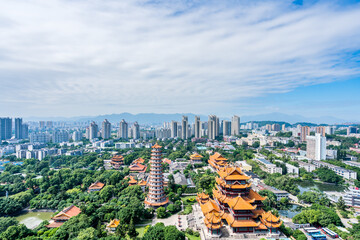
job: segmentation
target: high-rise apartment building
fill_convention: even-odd
[[[320,134],[324,137],[325,137],[326,131],[326,127],[324,126],[319,126],[315,128],[315,133],[319,133]]]
[[[80,141],[82,139],[82,135],[80,131],[74,131],[72,134],[72,140],[75,142]]]
[[[15,118],[15,138],[18,139],[23,139],[23,132],[22,128],[23,130],[22,118]]]
[[[230,121],[224,120],[223,121],[223,136],[230,136],[231,134],[231,125],[232,125]]]
[[[208,139],[212,139],[214,140],[219,134],[218,135],[219,125],[219,119],[214,115],[209,115],[208,120]]]
[[[53,121],[47,121],[46,124],[46,128],[49,129],[53,128]]]
[[[183,116],[182,119],[182,133],[181,137],[182,139],[186,139],[189,138],[188,133],[188,118],[187,116]]]
[[[98,137],[98,125],[94,122],[92,122],[89,127],[89,138],[90,140],[94,139]]]
[[[29,137],[28,124],[23,124],[22,127],[22,135],[23,139],[28,139]]]
[[[353,126],[349,126],[347,129],[347,135],[354,134],[358,133],[357,132],[357,128]]]
[[[129,131],[128,128],[128,124],[123,118],[119,125],[118,138],[124,139],[128,139],[128,135]]]
[[[0,118],[0,140],[4,140],[11,139],[12,135],[12,119],[10,118]]]
[[[39,125],[40,129],[44,129],[45,127],[45,121],[39,121]]]
[[[104,139],[109,139],[111,136],[111,123],[106,119],[102,122],[101,137]]]
[[[239,117],[235,115],[232,117],[231,126],[231,135],[235,136],[238,135],[239,135],[240,131],[240,117]]]
[[[201,136],[201,125],[200,118],[199,116],[195,116],[194,130],[194,134],[195,138],[200,138]]]
[[[282,124],[282,128],[281,129],[282,131],[286,131],[286,125],[284,124]]]
[[[308,158],[315,160],[325,160],[326,158],[326,137],[321,136],[321,134],[320,133],[316,133],[315,136],[307,136],[306,139],[307,143],[306,152]]]
[[[300,136],[300,140],[302,141],[306,141],[306,137],[310,135],[310,127],[306,126],[301,126]]]
[[[140,139],[140,128],[138,122],[135,122],[133,125],[132,131],[133,133],[133,139]]]
[[[326,126],[325,131],[326,134],[331,135],[335,133],[335,131],[336,127],[332,126]]]
[[[280,131],[280,124],[275,123],[273,124],[272,125],[272,131]]]
[[[150,207],[157,207],[164,206],[168,204],[169,200],[166,195],[164,189],[164,180],[162,168],[162,148],[160,145],[156,144],[152,147],[152,150],[150,162],[150,169],[148,185],[149,185],[149,192],[145,200],[145,204]]]
[[[69,140],[69,133],[67,131],[61,130],[63,131],[55,131],[52,135],[52,141],[53,143],[57,143],[68,142]]]
[[[176,121],[172,121],[171,124],[171,138],[177,138],[178,136],[178,123]]]

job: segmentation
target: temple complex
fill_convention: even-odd
[[[244,233],[261,235],[265,235],[269,233],[279,233],[278,229],[282,223],[279,218],[275,216],[270,212],[266,212],[261,208],[265,205],[261,202],[267,198],[263,197],[251,188],[250,177],[245,175],[239,167],[231,166],[220,155],[215,153],[209,160],[217,170],[219,177],[216,178],[216,186],[213,190],[213,199],[204,193],[198,194],[197,199],[200,205],[205,218],[204,219],[208,234],[214,236],[221,236],[221,227],[226,226],[231,234]],[[224,165],[223,168],[218,166]]]
[[[208,162],[212,168],[216,171],[225,166],[228,165],[228,159],[227,159],[220,154],[221,153],[216,152],[215,154],[211,155],[208,161]]]
[[[145,204],[150,207],[154,207],[156,208],[162,206],[164,206],[168,204],[169,200],[165,194],[164,189],[164,182],[162,168],[162,148],[160,145],[156,144],[152,147],[152,150],[150,162],[150,173],[148,181],[149,191],[149,192],[145,200]]]

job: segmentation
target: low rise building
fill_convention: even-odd
[[[279,173],[282,174],[282,168],[280,167],[278,167],[274,164],[263,158],[260,157],[255,159],[259,164],[260,162],[260,168],[261,166],[262,170],[267,172],[271,174],[275,173]]]
[[[353,179],[353,180],[357,179],[357,173],[354,171],[342,168],[325,162],[319,161],[315,161],[315,160],[311,162],[318,168],[323,167],[328,168],[335,172],[336,174],[341,176],[345,178],[346,179]]]

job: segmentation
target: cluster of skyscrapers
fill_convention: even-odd
[[[22,119],[23,118],[15,118],[14,123],[14,130],[13,127],[13,122],[12,118],[0,118],[0,140],[6,140],[10,139],[14,136],[15,139],[19,139],[19,140],[28,138],[28,126],[27,124],[23,124]]]

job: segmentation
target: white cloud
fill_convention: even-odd
[[[284,93],[300,86],[316,84],[338,80],[351,76],[359,75],[359,65],[343,60],[345,55],[360,49],[360,6],[342,7],[326,4],[321,4],[296,8],[287,2],[270,2],[226,4],[222,1],[190,7],[188,2],[150,4],[143,1],[85,0],[70,1],[66,0],[17,0],[19,1],[2,1],[0,11],[0,82],[3,89],[0,101],[0,115],[61,115],[66,116],[123,112],[190,112],[230,114],[235,111],[231,108],[239,105],[238,100],[246,103],[247,99],[270,93]]]

